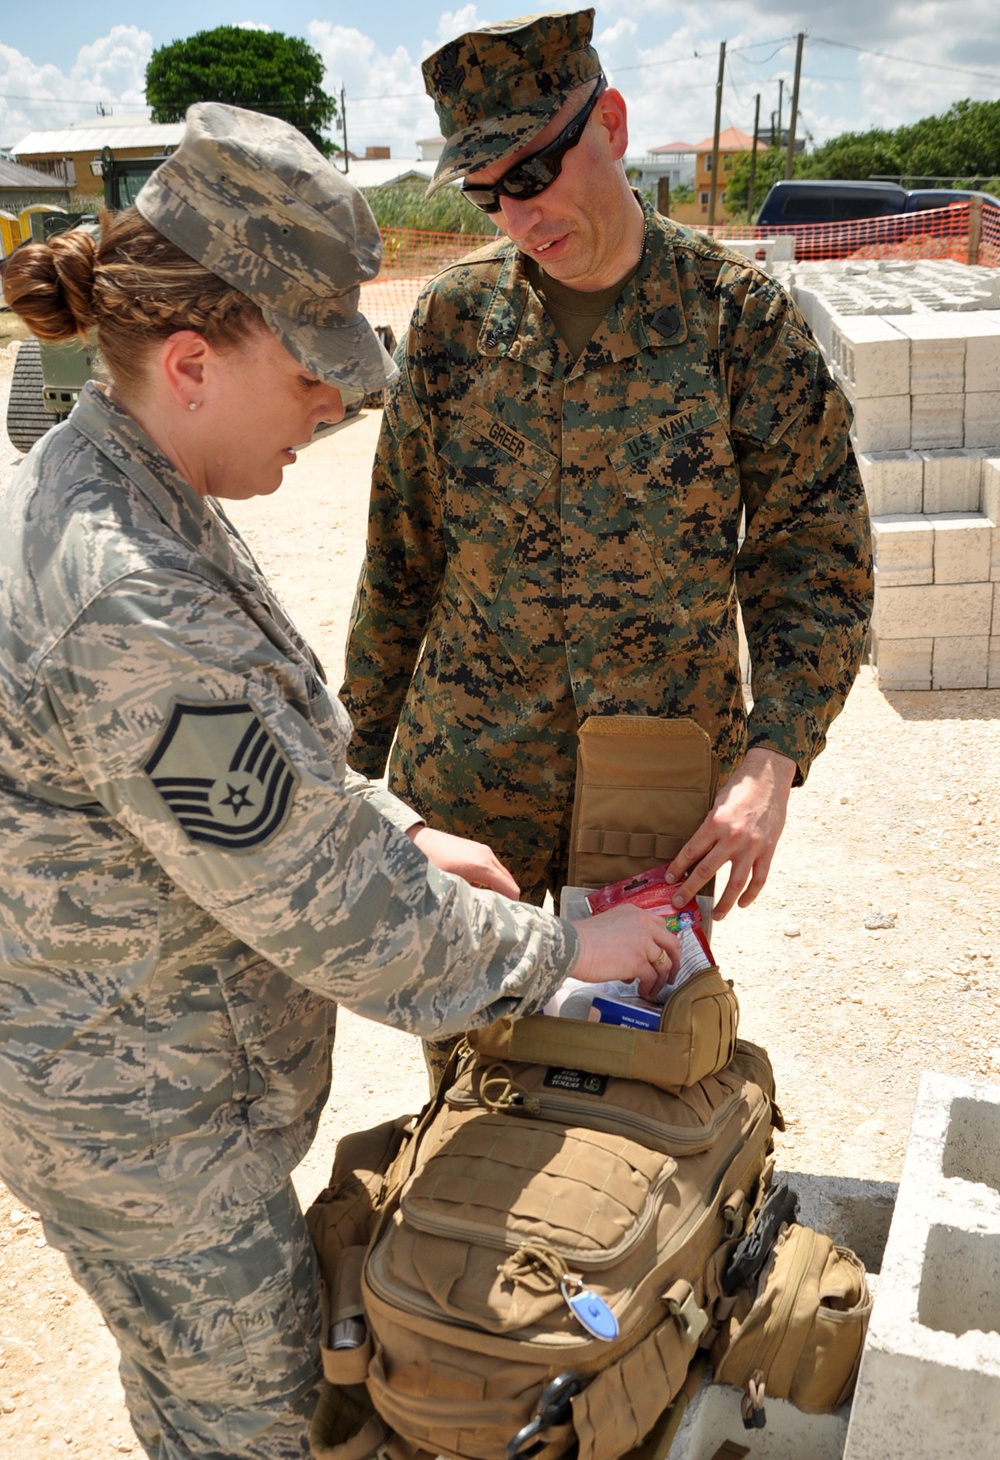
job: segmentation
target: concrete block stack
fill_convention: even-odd
[[[880,1272],[844,1448],[844,1460],[937,1460],[943,1456],[995,1456],[1000,1432],[1000,1086],[925,1073],[921,1081],[905,1161]]]
[[[1000,687],[1000,278],[997,271],[944,262],[795,265],[785,277],[853,407],[855,445],[873,520],[877,585],[871,656],[881,685],[887,691]]]

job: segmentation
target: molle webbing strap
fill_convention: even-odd
[[[638,715],[592,716],[580,726],[575,794],[570,841],[569,885],[598,888],[672,859],[706,817],[714,799],[717,776],[716,759],[707,733],[690,718],[668,719]]]

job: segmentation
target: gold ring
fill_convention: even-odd
[[[655,961],[655,966],[659,966],[667,961],[667,956],[666,951],[661,949],[658,956]]]

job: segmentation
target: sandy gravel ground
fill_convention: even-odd
[[[714,931],[714,952],[741,998],[741,1032],[768,1046],[789,1128],[779,1146],[780,1163],[794,1170],[894,1181],[899,1176],[919,1074],[932,1070],[1000,1081],[1000,851],[1000,691],[882,694],[865,668],[806,786],[793,794],[789,821],[765,892],[754,907],[734,913]],[[70,1284],[62,1259],[45,1245],[38,1222],[0,1186],[0,1455],[5,1460],[47,1460],[51,1455],[93,1460],[141,1451],[130,1430],[115,1372],[115,1349],[90,1302]],[[368,474],[379,418],[371,412],[301,457],[277,497],[235,506],[232,512],[292,613],[326,663],[331,684],[339,684],[343,641],[363,540]],[[419,1105],[426,1087],[417,1042],[342,1013],[332,1096],[318,1141],[294,1178],[305,1202],[323,1185],[338,1135]],[[0,490],[18,459],[4,438],[0,443]],[[3,355],[0,351],[0,406],[6,411]]]

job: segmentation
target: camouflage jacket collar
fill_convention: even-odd
[[[216,561],[230,573],[235,568],[225,528],[207,499],[201,497],[129,414],[114,403],[100,387],[90,380],[83,388],[70,422],[132,485],[144,498],[157,517],[177,536],[195,550]]]
[[[673,245],[676,226],[643,203],[646,220],[646,241],[639,269],[624,287],[575,365],[528,279],[523,255],[507,240],[499,245],[494,256],[501,261],[494,291],[482,323],[477,346],[484,357],[505,355],[554,378],[566,378],[635,356],[646,349],[672,348],[686,342],[688,332]]]

